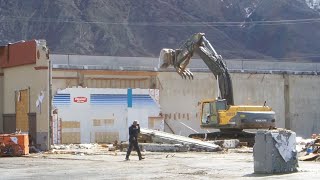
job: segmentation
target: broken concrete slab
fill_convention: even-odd
[[[188,145],[190,148],[190,150],[201,151],[207,151],[211,152],[220,151],[223,149],[221,147],[215,144],[210,143],[195,139],[177,135],[172,134],[160,131],[153,130],[147,129],[141,129],[140,132],[142,134],[147,135],[151,137],[153,143],[168,144],[179,144]]]
[[[240,141],[237,139],[229,139],[225,140],[221,140],[207,141],[205,142],[213,143],[220,146],[220,147],[228,149],[234,149],[240,146]]]
[[[142,150],[153,152],[185,152],[189,151],[189,147],[188,145],[176,144],[164,144],[146,143],[141,143],[138,145],[140,145]]]
[[[253,156],[254,154],[254,173],[284,173],[297,172],[298,163],[296,147],[296,136],[295,132],[289,130],[281,129],[275,130],[259,130],[255,137],[255,142]]]
[[[141,151],[158,152],[186,152],[190,150],[190,148],[188,145],[176,144],[167,144],[149,143],[139,143],[139,146]],[[121,145],[121,151],[125,151],[126,153],[129,143],[127,142],[123,142]]]

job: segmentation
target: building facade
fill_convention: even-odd
[[[191,62],[190,67],[194,74],[194,80],[184,80],[171,69],[162,71],[159,67],[157,58],[65,55],[49,55],[45,42],[35,40],[8,45],[0,48],[0,131],[8,133],[13,132],[18,129],[31,134],[34,142],[44,149],[48,149],[50,143],[73,143],[104,142],[116,140],[126,140],[127,127],[134,118],[142,119],[145,127],[159,129],[162,125],[165,131],[186,136],[192,133],[216,131],[200,129],[199,110],[198,103],[201,99],[216,98],[216,82],[212,74],[201,60],[196,59]],[[276,62],[240,61],[226,61],[231,73],[235,103],[239,105],[262,105],[265,101],[276,113],[276,123],[277,127],[290,129],[296,132],[297,136],[308,137],[314,133],[320,133],[320,113],[317,109],[320,104],[320,80],[319,76],[320,72],[319,63]],[[124,106],[128,89],[133,89],[133,97],[138,91],[148,91],[153,90],[158,93],[156,100],[153,101],[160,106],[155,110],[151,110],[153,106],[140,106],[136,109]],[[70,102],[70,107],[57,103],[56,98],[61,98]],[[80,102],[84,96],[89,104],[73,104],[76,97]],[[92,101],[91,97],[106,104],[99,106]],[[107,104],[116,100],[121,101],[122,105]],[[77,116],[72,116],[72,112],[82,112]],[[94,96],[98,94],[105,99],[100,99]],[[83,113],[85,105],[89,113]],[[48,66],[52,62],[52,71]],[[89,114],[101,114],[96,117]],[[116,94],[113,98],[109,94]],[[49,94],[52,94],[52,102]]]

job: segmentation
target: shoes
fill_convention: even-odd
[[[140,157],[139,160],[141,160],[146,159],[144,157]],[[129,158],[125,158],[126,161],[130,161],[130,159]]]

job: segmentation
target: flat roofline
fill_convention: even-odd
[[[97,56],[75,55],[63,55],[55,54],[50,57],[53,62],[53,69],[78,70],[99,70],[122,71],[134,71],[157,72],[170,72],[175,71],[173,68],[164,70],[159,68],[159,59],[150,57],[129,57],[107,56]],[[320,68],[320,63],[308,62],[292,62],[272,61],[268,61],[226,60],[226,63],[229,70],[234,73],[252,73],[275,74],[319,74]],[[194,72],[210,72],[208,68],[204,62],[200,59],[193,59],[189,65],[190,70]]]

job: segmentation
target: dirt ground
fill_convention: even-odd
[[[145,153],[146,160],[139,161],[137,156],[133,155],[130,157],[131,161],[124,161],[125,156],[124,151],[116,154],[112,153],[105,155],[91,155],[79,154],[75,155],[69,154],[35,154],[25,157],[13,157],[15,158],[6,157],[0,158],[0,169],[1,179],[94,179],[216,179],[220,178],[227,179],[320,179],[320,162],[305,162],[299,161],[299,172],[290,174],[264,175],[253,174],[253,158],[252,153],[219,153],[197,152],[175,153]]]

